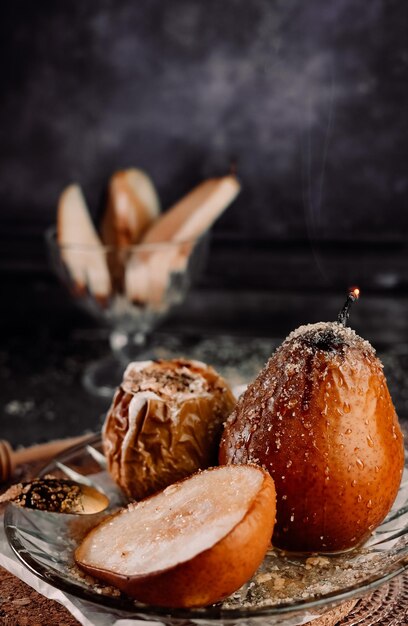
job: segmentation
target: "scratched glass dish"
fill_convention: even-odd
[[[295,626],[320,615],[341,601],[359,596],[400,574],[408,567],[408,470],[406,466],[398,497],[390,514],[362,548],[345,554],[334,556],[303,557],[289,556],[273,550],[269,551],[261,567],[251,580],[224,602],[203,609],[166,609],[143,605],[125,596],[116,590],[81,574],[73,563],[73,552],[79,540],[90,526],[95,524],[106,512],[93,516],[73,518],[67,515],[59,515],[24,509],[9,505],[5,514],[5,529],[10,544],[16,555],[33,573],[61,590],[110,609],[123,616],[175,625],[183,621],[192,624],[219,626],[226,624],[249,625],[278,624],[286,626]],[[44,469],[43,473],[50,473],[89,483],[105,491],[111,500],[111,510],[123,503],[122,496],[107,474],[99,435],[60,455]]]

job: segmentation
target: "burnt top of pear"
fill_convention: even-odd
[[[337,322],[320,322],[299,327],[289,335],[271,357],[256,379],[249,385],[247,391],[241,396],[235,409],[228,420],[224,438],[228,438],[230,432],[230,445],[235,448],[233,454],[235,461],[248,462],[246,448],[253,439],[253,434],[262,422],[263,428],[272,430],[271,419],[274,423],[273,431],[277,433],[277,424],[284,420],[296,417],[303,423],[308,424],[319,419],[320,409],[324,412],[325,400],[318,412],[316,403],[320,404],[323,389],[330,385],[331,389],[324,392],[333,395],[348,395],[355,388],[355,394],[365,395],[374,374],[377,395],[389,395],[381,364],[371,344],[356,334],[354,330]],[[235,428],[234,424],[243,421],[243,428]],[[344,396],[344,404],[348,405],[349,399]],[[356,375],[358,379],[358,391],[356,384]],[[337,403],[343,405],[338,397]]]
[[[287,348],[290,343],[293,351],[301,349],[311,353],[319,350],[328,353],[326,357],[330,359],[330,354],[335,352],[344,354],[346,348],[348,348],[360,350],[362,355],[375,357],[375,351],[369,342],[363,339],[352,329],[337,322],[320,322],[313,324],[303,325],[291,332],[284,341],[279,349]]]

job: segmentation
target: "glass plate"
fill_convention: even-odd
[[[202,609],[169,610],[140,604],[117,591],[80,573],[73,563],[73,551],[81,537],[107,513],[78,517],[27,510],[9,505],[5,514],[5,528],[8,540],[17,557],[35,574],[52,585],[85,600],[104,606],[124,616],[171,624],[192,623],[204,625],[238,624],[245,625],[281,624],[288,626],[304,623],[343,600],[362,595],[404,571],[408,564],[408,471],[406,467],[398,496],[390,514],[363,547],[343,555],[306,557],[287,555],[273,550],[269,551],[261,567],[251,580],[224,602]],[[100,436],[93,436],[88,441],[70,449],[56,458],[43,470],[42,474],[50,473],[93,484],[106,492],[111,501],[110,511],[123,504],[122,495],[105,470],[105,460],[102,453]]]

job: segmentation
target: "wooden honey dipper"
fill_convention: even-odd
[[[15,451],[11,447],[10,443],[5,440],[0,440],[0,484],[9,481],[16,467],[22,464],[49,459],[57,455],[64,450],[81,442],[89,438],[89,435],[84,435],[80,436],[56,440]]]

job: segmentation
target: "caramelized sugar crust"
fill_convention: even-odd
[[[362,542],[387,514],[395,498],[400,483],[404,461],[403,440],[397,417],[380,363],[371,345],[352,330],[334,322],[303,326],[289,335],[239,401],[228,421],[220,447],[220,463],[258,463],[269,471],[275,482],[277,493],[277,519],[273,539],[275,545],[289,550],[326,552],[346,550]]]

